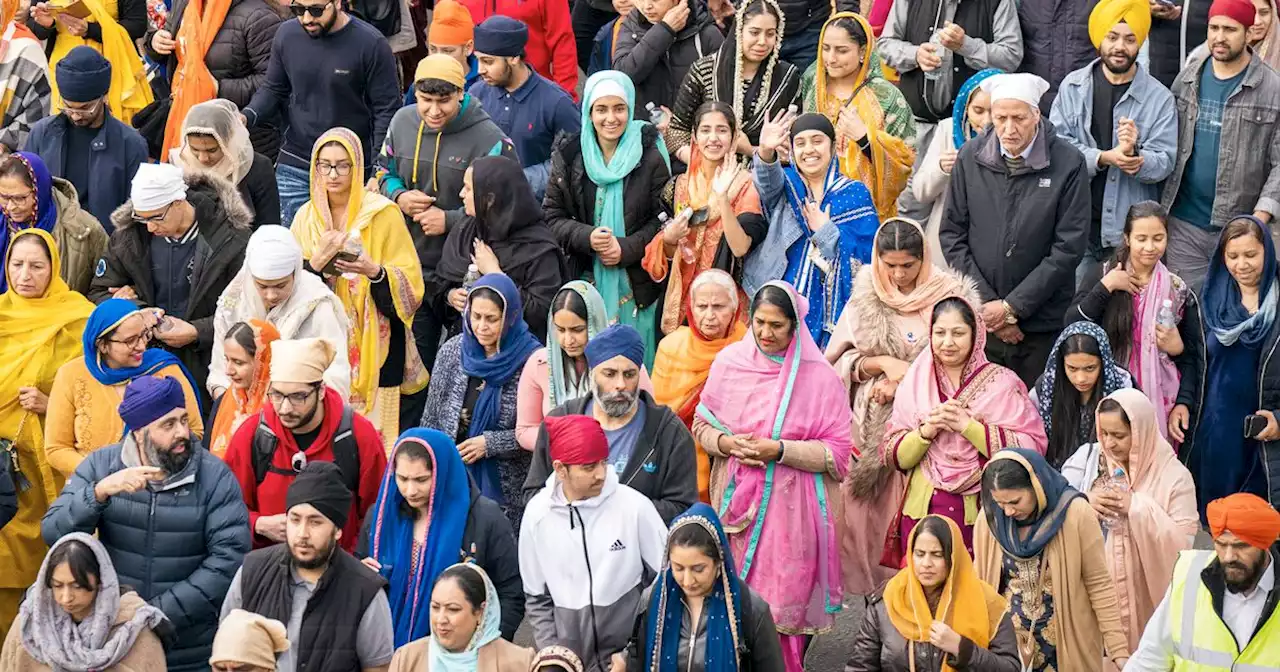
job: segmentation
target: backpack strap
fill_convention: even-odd
[[[293,476],[292,472],[284,472],[273,467],[272,465],[274,454],[278,445],[278,438],[266,422],[264,417],[260,414],[259,422],[252,439],[251,446],[252,463],[257,484],[261,485],[267,473],[272,471],[286,475]]]
[[[359,492],[360,478],[360,464],[359,449],[353,429],[353,419],[354,411],[350,405],[344,405],[342,417],[332,440],[332,446],[334,463],[339,467],[343,475],[344,482],[354,496]]]

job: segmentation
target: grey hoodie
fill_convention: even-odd
[[[426,127],[415,106],[406,106],[395,113],[377,162],[379,167],[386,172],[379,177],[379,191],[393,201],[405,191],[416,189],[437,198],[435,205],[446,211],[446,232],[465,216],[460,195],[465,171],[475,159],[491,155],[502,155],[519,161],[514,146],[484,110],[477,100],[466,94],[459,113],[438,132]],[[407,223],[425,275],[431,274],[440,259],[446,235],[427,237],[417,224],[407,219]]]

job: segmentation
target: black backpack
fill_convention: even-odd
[[[332,440],[333,461],[341,470],[345,484],[353,495],[359,492],[360,472],[360,463],[358,446],[353,431],[353,409],[348,405],[343,408],[343,413]],[[276,468],[272,463],[278,443],[278,438],[266,423],[265,418],[261,418],[252,439],[252,457],[256,483],[260,486],[268,472],[274,473],[292,478],[296,476],[296,471]]]
[[[350,13],[373,26],[386,37],[393,37],[399,33],[401,26],[400,3],[396,0],[350,0],[348,4]]]

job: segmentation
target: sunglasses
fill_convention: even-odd
[[[313,18],[320,18],[327,10],[332,0],[321,5],[303,5],[292,2],[289,6],[290,10],[294,17],[300,18],[305,14],[309,15]]]

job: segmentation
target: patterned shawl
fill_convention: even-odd
[[[982,508],[991,533],[1005,553],[1017,558],[1026,559],[1038,556],[1044,548],[1056,535],[1066,520],[1071,500],[1084,496],[1069,485],[1065,477],[1051,466],[1039,452],[1022,448],[1008,448],[992,456],[991,461],[1006,459],[1016,461],[1029,473],[1037,505],[1033,520],[1027,523],[1020,522],[1006,515],[1001,507],[991,499],[991,493],[982,490]]]
[[[744,12],[750,2],[742,2],[736,12],[733,31],[727,35],[713,61],[714,100],[730,103],[742,131],[751,138],[756,138],[767,118],[796,99],[802,74],[794,65],[780,60],[781,47],[785,36],[785,15],[775,0],[763,0],[771,14],[778,17],[777,39],[773,50],[763,63],[759,65],[755,76],[745,88],[742,75],[743,55],[740,46],[745,25]]]
[[[1082,407],[1076,434],[1070,445],[1058,446],[1049,446],[1048,451],[1058,457],[1050,457],[1050,461],[1060,464],[1082,444],[1090,442],[1094,436],[1094,410],[1100,399],[1119,389],[1132,387],[1131,376],[1114,359],[1110,344],[1104,329],[1093,322],[1079,321],[1067,326],[1058,337],[1051,351],[1044,370],[1036,386],[1038,412],[1043,422],[1046,436],[1053,438],[1053,409],[1056,398],[1055,391],[1062,346],[1068,338],[1079,334],[1091,337],[1097,342],[1102,361],[1100,374],[1102,385],[1100,393],[1095,393],[1091,404]]]
[[[52,233],[58,219],[58,211],[53,199],[52,184],[52,177],[43,160],[36,154],[25,152],[15,152],[11,156],[16,157],[26,166],[29,180],[33,186],[35,198],[35,205],[31,221],[21,222],[12,221],[6,210],[0,212],[0,258],[7,259],[9,242],[15,231],[28,228],[35,228]],[[7,269],[5,273],[0,273],[0,294],[7,290]]]
[[[977,72],[968,78],[958,91],[952,112],[952,124],[953,144],[955,149],[959,150],[965,142],[977,136],[982,129],[974,129],[968,122],[968,107],[971,97],[983,81],[994,75],[1005,72],[997,68],[988,68]]]
[[[547,356],[549,369],[549,378],[550,406],[554,408],[569,400],[589,395],[591,391],[589,375],[571,376],[569,369],[571,363],[567,359],[554,332],[555,300],[548,316]],[[572,291],[578,294],[585,304],[587,313],[587,331],[588,341],[606,328],[609,324],[603,298],[593,285],[581,280],[574,280],[563,285],[559,292]]]

